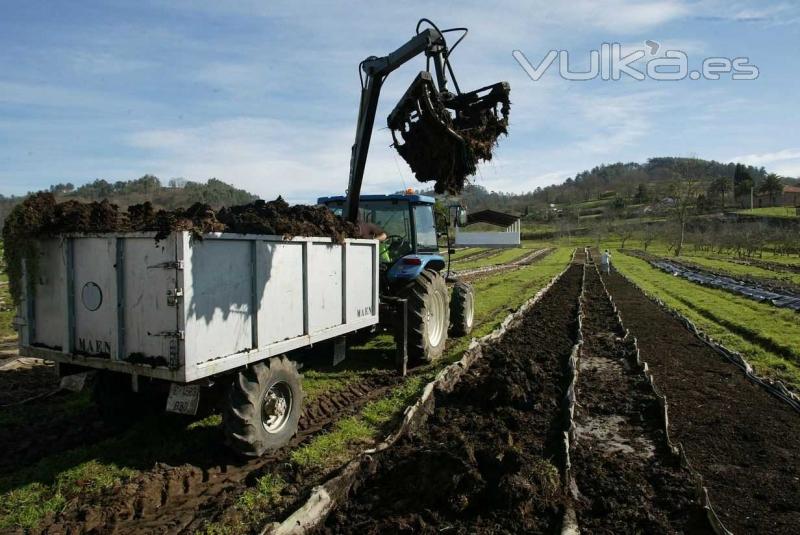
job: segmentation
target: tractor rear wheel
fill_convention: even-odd
[[[408,300],[408,355],[410,363],[415,364],[432,362],[441,356],[445,347],[449,322],[449,311],[448,290],[443,276],[435,271],[426,269],[402,291],[402,296]]]
[[[465,282],[459,281],[453,287],[450,305],[450,334],[458,337],[467,335],[471,332],[474,322],[474,291],[471,285]]]
[[[300,375],[295,364],[283,355],[251,366],[235,375],[229,388],[228,397],[223,414],[224,429],[229,443],[237,452],[248,457],[257,457],[270,450],[274,450],[286,445],[296,433],[301,412],[303,396]]]

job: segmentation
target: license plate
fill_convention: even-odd
[[[169,397],[168,395],[166,411],[182,414],[195,415],[198,408],[200,397],[200,387],[196,385],[181,385],[172,383],[170,387]]]

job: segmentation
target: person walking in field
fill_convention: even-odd
[[[606,274],[610,274],[611,256],[607,248],[601,255],[601,271],[605,272]]]

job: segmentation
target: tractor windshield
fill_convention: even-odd
[[[414,219],[416,234],[417,249],[424,252],[438,251],[437,237],[433,210],[433,206],[429,204],[423,205],[414,205]]]
[[[361,204],[360,213],[360,221],[376,224],[386,232],[387,238],[385,245],[388,249],[388,254],[392,262],[401,257],[414,251],[411,236],[411,221],[408,203],[377,203],[369,202]]]

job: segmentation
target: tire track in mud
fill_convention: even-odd
[[[577,486],[577,519],[582,533],[712,533],[699,503],[691,473],[680,465],[680,459],[670,450],[660,414],[660,405],[645,376],[632,365],[636,350],[632,340],[623,340],[624,332],[594,264],[589,262],[586,266],[582,305],[583,319],[582,324],[583,344],[579,353],[576,394],[575,435],[570,450],[571,469]]]
[[[290,444],[273,453],[251,460],[244,460],[236,456],[223,445],[220,430],[219,450],[211,454],[211,462],[189,462],[176,466],[160,463],[131,479],[95,495],[90,494],[81,500],[67,504],[62,511],[45,519],[32,533],[81,533],[88,532],[100,534],[151,533],[193,533],[206,523],[214,520],[235,503],[237,497],[261,475],[278,465],[285,466],[293,449],[297,447],[339,419],[352,413],[371,400],[379,397],[403,379],[392,373],[382,373],[350,384],[341,391],[321,395],[306,406],[300,420],[300,431]],[[294,481],[300,494],[303,481]]]
[[[355,484],[346,506],[332,513],[320,532],[371,534],[401,532],[552,533],[559,528],[567,497],[560,477],[564,463],[563,436],[567,417],[563,405],[568,379],[566,364],[577,338],[577,300],[581,287],[582,269],[573,264],[539,301],[497,341],[484,347],[483,356],[471,366],[451,393],[435,392],[435,410],[423,427],[378,456],[375,472]]]

